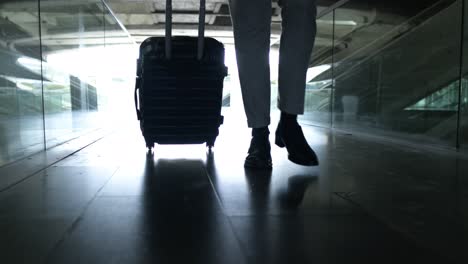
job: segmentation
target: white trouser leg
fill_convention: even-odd
[[[237,62],[241,88],[243,101],[249,127],[254,128],[268,126],[270,123],[270,106],[271,98],[269,58],[271,20],[271,0],[230,0],[230,8],[233,24]]]
[[[280,45],[279,64],[279,85],[278,108],[282,111],[291,114],[303,114],[304,110],[305,87],[306,75],[311,54],[314,45],[316,32],[316,0],[281,0],[282,14],[282,32]]]

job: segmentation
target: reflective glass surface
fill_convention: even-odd
[[[334,127],[351,131],[370,133],[432,144],[442,144],[454,147],[456,142],[458,98],[458,87],[460,59],[461,1],[449,1],[437,2],[422,4],[416,8],[411,4],[395,7],[374,4],[362,5],[356,10],[353,1],[335,10],[335,26],[338,33],[345,25],[354,24],[354,28],[345,34],[335,34],[335,61],[334,76],[335,84],[333,116]]]
[[[459,143],[460,147],[464,152],[468,152],[468,18],[467,20],[468,12],[468,1],[464,0],[464,7],[465,7],[463,11],[464,15],[463,36],[463,48],[462,75],[463,75],[461,88],[460,105],[459,132]]]
[[[352,1],[317,19],[318,30],[315,48],[311,58],[306,86],[305,116],[301,116],[303,123],[411,140],[417,143],[429,143],[452,147],[456,146],[457,137],[462,148],[468,149],[468,33],[467,24],[462,29],[463,0],[441,1],[428,1],[421,3],[384,3]],[[0,166],[41,150],[45,147],[51,147],[94,130],[110,126],[124,126],[135,121],[133,94],[138,47],[104,3],[99,0],[63,2],[48,0],[34,1],[0,1],[0,65]],[[232,42],[226,43],[226,61],[231,75],[226,78],[223,106],[239,106],[236,110],[243,111]],[[278,43],[280,32],[280,10],[273,3],[275,10],[272,19],[271,56],[272,107],[276,110],[277,84]],[[463,48],[463,77],[460,90],[460,57]],[[463,29],[465,33],[463,45],[460,38]],[[319,14],[326,10],[326,5],[318,9]],[[122,17],[128,24],[131,17]]]
[[[332,92],[333,86],[332,77],[333,43],[333,12],[317,19],[317,34],[309,68],[307,72],[304,115],[301,118],[303,122],[314,125],[318,125],[327,127],[331,127],[331,120]]]
[[[43,60],[45,116],[46,140],[47,147],[53,146],[80,135],[85,132],[99,128],[99,102],[97,96],[101,78],[104,46],[104,13],[101,1],[73,1],[69,3],[46,0],[41,0],[41,14],[43,22],[41,26],[43,34]]]
[[[38,16],[38,1],[0,1],[0,130],[0,166],[43,149],[44,145],[43,116],[42,100],[40,48]]]
[[[48,0],[39,1],[0,1],[0,8],[0,137],[0,167],[30,154],[56,145],[98,129],[107,128],[112,125],[127,125],[133,106],[132,95],[134,84],[135,61],[137,54],[137,47],[128,34],[103,2],[98,0],[63,2]],[[39,25],[39,17],[43,23]]]
[[[468,81],[465,76],[465,79],[463,79],[462,94],[461,98],[462,102],[461,103],[460,124],[460,128],[459,135],[460,139],[460,144],[463,151],[468,152]],[[468,63],[468,60],[465,60],[465,63]],[[468,49],[465,49],[465,52],[468,51]],[[466,74],[466,69],[465,72]]]

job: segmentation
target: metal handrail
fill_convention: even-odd
[[[352,0],[342,0],[338,1],[334,4],[330,6],[321,12],[317,15],[317,19],[319,19],[327,15],[332,12],[336,9],[341,7],[351,1]]]

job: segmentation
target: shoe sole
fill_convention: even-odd
[[[319,164],[318,160],[312,160],[314,161],[306,160],[288,154],[288,158],[290,161],[299,165],[308,166],[318,166]],[[286,147],[283,141],[277,136],[275,140],[275,144],[279,147],[281,148],[285,148]]]
[[[311,161],[305,160],[289,155],[288,154],[288,158],[290,161],[299,165],[306,166],[318,166],[319,164],[319,162],[317,161]]]

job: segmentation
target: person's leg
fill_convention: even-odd
[[[301,128],[297,122],[297,115],[304,113],[304,105],[306,76],[311,54],[314,45],[316,30],[316,4],[315,0],[281,0],[282,14],[282,32],[280,46],[279,71],[279,86],[278,107],[281,111],[281,116],[276,133],[276,138],[275,143],[281,147],[286,147],[289,154],[289,159],[297,164],[313,166],[318,164],[318,159],[315,153],[308,144],[305,138]]]
[[[230,8],[233,25],[238,69],[241,87],[243,101],[249,127],[252,128],[252,138],[244,166],[251,168],[271,169],[272,165],[271,159],[268,126],[270,123],[270,103],[271,97],[269,59],[271,16],[271,0],[229,0]]]
[[[270,81],[269,58],[270,38],[271,16],[271,0],[230,0],[230,8],[233,25],[237,62],[243,101],[249,127],[254,128],[267,127],[270,123]]]
[[[283,112],[296,115],[304,113],[304,104],[306,75],[315,39],[316,31],[316,0],[281,0],[282,14],[282,31],[280,44],[279,63],[279,85],[278,108]]]

